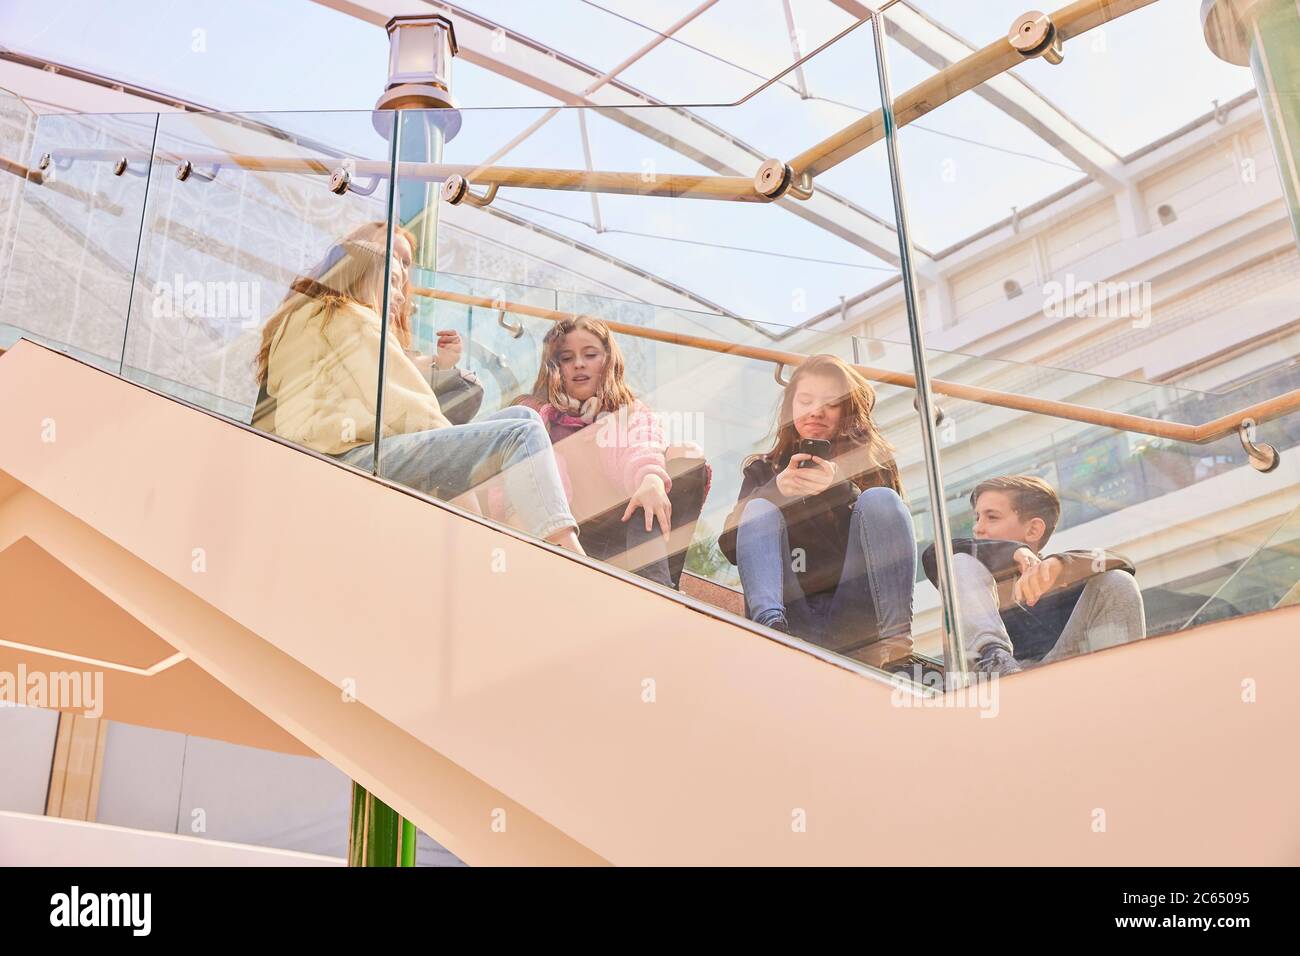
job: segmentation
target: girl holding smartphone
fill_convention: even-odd
[[[912,590],[916,574],[916,547],[912,518],[905,503],[893,449],[872,420],[875,390],[855,369],[833,355],[812,356],[796,369],[782,399],[773,449],[745,460],[741,492],[718,544],[739,570],[749,618],[759,623],[876,666],[887,666],[911,655]]]

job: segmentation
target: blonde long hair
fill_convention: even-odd
[[[271,346],[279,329],[290,315],[309,303],[316,302],[324,313],[324,322],[328,323],[339,308],[358,304],[379,313],[383,304],[387,223],[380,221],[362,224],[333,246],[308,274],[294,279],[284,299],[262,328],[260,347],[255,360],[256,378],[259,385],[266,383]],[[411,343],[411,317],[414,307],[408,270],[403,289],[403,302],[394,312],[389,327],[405,350]],[[399,225],[394,225],[394,235],[404,237],[415,254],[416,242],[413,233]]]
[[[878,429],[872,417],[876,396],[874,388],[857,370],[836,356],[824,354],[812,356],[796,367],[784,392],[778,416],[776,442],[767,454],[751,456],[745,464],[762,457],[777,467],[797,450],[800,439],[794,423],[793,402],[799,382],[806,376],[817,375],[837,380],[842,398],[835,403],[841,411],[839,429],[832,443],[834,457],[841,459],[849,477],[860,489],[878,484],[893,488],[901,497],[903,493],[900,475],[894,457],[895,448]]]
[[[558,355],[566,336],[575,331],[586,331],[598,339],[607,355],[603,377],[595,390],[600,405],[597,411],[615,412],[620,407],[633,405],[636,397],[625,381],[625,359],[606,322],[592,316],[580,315],[566,318],[555,323],[544,337],[538,375],[530,394],[518,398],[511,404],[519,404],[531,398],[540,403],[548,403],[562,410],[568,409],[570,399],[564,391]]]

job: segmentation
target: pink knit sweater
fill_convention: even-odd
[[[569,500],[573,500],[572,470],[583,466],[585,462],[574,461],[566,439],[587,427],[596,429],[594,444],[604,479],[624,496],[633,494],[647,475],[657,475],[663,480],[666,490],[671,490],[671,480],[666,469],[665,454],[666,443],[659,422],[651,410],[640,401],[600,416],[590,425],[579,418],[564,413],[549,403],[545,404],[530,399],[523,402],[540,414],[553,442],[562,481]],[[585,441],[580,444],[585,448],[591,446]]]

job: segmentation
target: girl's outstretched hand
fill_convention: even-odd
[[[635,513],[638,508],[643,509],[646,532],[652,530],[654,518],[658,519],[661,531],[666,539],[671,529],[671,502],[667,494],[663,480],[657,475],[647,475],[629,501],[621,521],[627,522]]]

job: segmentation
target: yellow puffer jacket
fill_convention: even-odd
[[[291,314],[277,331],[268,356],[267,393],[276,401],[272,429],[279,436],[333,456],[374,441],[376,398],[381,341],[381,323],[376,311],[357,304],[339,307],[326,323],[321,305],[312,301]],[[445,428],[450,426],[428,381],[405,353],[391,334],[386,342],[383,436]]]

